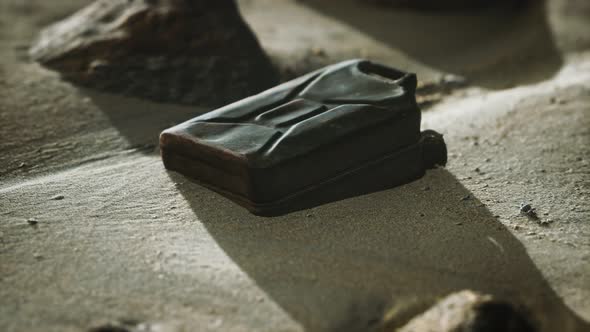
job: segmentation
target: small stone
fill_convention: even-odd
[[[63,195],[58,195],[51,197],[51,200],[62,200],[66,197]]]
[[[326,54],[325,50],[319,47],[313,47],[311,51],[313,55],[322,57],[326,55]]]
[[[530,204],[524,204],[524,203],[520,205],[520,212],[522,212],[526,213],[532,210],[533,209]]]
[[[457,222],[454,224],[459,226],[464,224],[461,222]]]
[[[43,256],[39,253],[33,253],[33,256],[34,258],[39,260],[43,258]]]
[[[26,220],[29,225],[33,226],[38,224],[38,220],[34,218],[29,218]]]
[[[471,199],[471,195],[467,195],[463,197],[462,196],[461,201],[466,201]]]
[[[528,314],[516,305],[492,296],[468,290],[464,290],[446,296],[440,300],[429,309],[411,319],[403,326],[395,330],[399,332],[434,331],[443,332],[468,331],[480,331],[531,332],[535,330],[529,320]],[[396,317],[396,311],[391,310],[384,315],[386,322],[390,321],[391,317]]]
[[[421,189],[424,191],[429,191],[431,188],[428,186],[426,186]]]
[[[526,203],[521,203],[519,209],[520,213],[532,219],[538,219],[538,217],[536,213],[536,209],[531,206],[530,204]]]
[[[21,162],[18,167],[19,168],[23,168],[28,166],[25,162]]]

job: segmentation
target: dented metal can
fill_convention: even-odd
[[[421,113],[415,99],[417,76],[365,60],[350,60],[323,68],[258,94],[197,117],[166,130],[160,136],[161,154],[166,168],[179,172],[228,197],[258,215],[277,215],[357,195],[388,188],[412,181],[424,175],[426,169],[446,164],[446,147],[441,135],[431,131],[420,132]]]

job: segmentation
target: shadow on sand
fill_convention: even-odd
[[[551,77],[561,68],[563,61],[555,43],[547,20],[544,1],[534,1],[531,5],[518,8],[501,7],[462,12],[452,11],[439,12],[407,10],[384,6],[369,5],[358,0],[340,0],[336,6],[334,1],[316,0],[303,0],[301,3],[323,14],[353,27],[371,37],[406,54],[411,58],[435,69],[467,77],[473,84],[492,89],[499,89],[542,81]]]
[[[440,297],[459,290],[470,289],[493,294],[525,305],[530,309],[541,331],[587,331],[588,326],[568,308],[545,280],[528,255],[522,244],[476,199],[460,200],[470,194],[452,174],[444,169],[430,170],[423,179],[404,186],[332,203],[274,218],[257,217],[226,199],[191,182],[179,188],[195,214],[223,250],[279,305],[308,331],[377,331],[384,324],[397,327]],[[383,314],[393,311],[397,313],[390,322],[382,322]],[[168,172],[174,182],[183,181],[184,177],[174,172]]]
[[[140,99],[101,92],[92,89],[78,88],[81,94],[85,95],[105,115],[113,126],[125,139],[129,145],[127,148],[136,148],[147,153],[152,153],[159,143],[159,134],[165,129],[211,110],[210,108],[195,106],[183,106],[179,105],[158,103]]]

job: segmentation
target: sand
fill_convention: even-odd
[[[208,109],[167,105],[79,89],[25,58],[27,46],[40,28],[82,6],[89,1],[38,1],[2,0],[0,4],[0,313],[0,331],[83,331],[107,322],[133,320],[160,331],[371,331],[379,327],[384,316],[391,317],[388,326],[400,326],[443,296],[466,288],[525,303],[542,331],[588,331],[590,318],[590,149],[590,35],[589,7],[584,1],[556,0],[511,20],[507,12],[491,11],[474,25],[470,15],[444,17],[355,6],[353,1],[331,9],[314,1],[241,0],[243,14],[273,58],[289,76],[341,59],[363,56],[417,72],[424,81],[447,72],[467,76],[470,86],[452,92],[423,112],[423,127],[443,132],[449,148],[449,167],[429,171],[425,177],[411,184],[275,218],[256,217],[222,197],[164,169],[156,148],[158,132]],[[538,209],[539,221],[519,214],[519,203],[528,202]],[[387,25],[415,36],[416,43],[402,42],[404,35],[386,32]],[[453,50],[431,44],[439,38],[456,46]],[[421,29],[407,29],[412,21]]]

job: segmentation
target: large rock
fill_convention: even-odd
[[[81,85],[117,93],[122,93],[159,101],[188,104],[221,105],[257,93],[277,83],[277,77],[271,64],[254,35],[242,19],[234,0],[99,0],[69,17],[44,29],[30,51],[32,58],[44,65],[61,73],[64,78]]]

